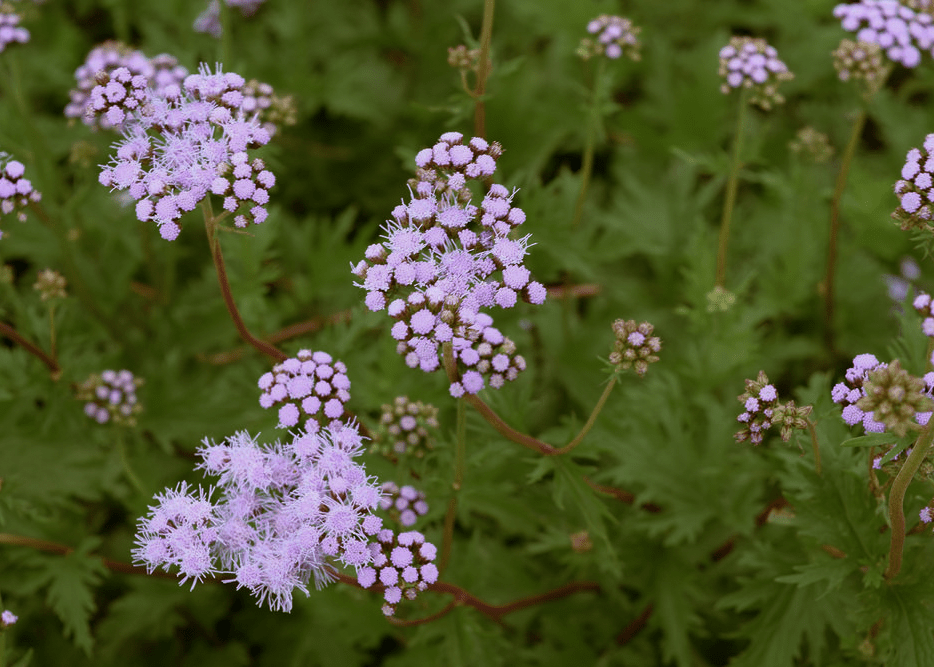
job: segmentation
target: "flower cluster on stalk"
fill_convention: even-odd
[[[734,436],[736,442],[750,441],[754,445],[761,444],[768,429],[775,427],[779,429],[779,435],[784,442],[788,442],[793,430],[807,428],[807,418],[812,410],[812,406],[796,406],[793,400],[783,403],[778,400],[778,392],[765,373],[761,370],[755,380],[746,379],[745,384],[746,391],[736,398],[743,405],[744,411],[736,418],[743,426]]]
[[[24,178],[25,172],[25,167],[21,162],[11,159],[10,155],[0,150],[0,219],[14,213],[19,221],[25,221],[26,217],[25,211],[31,202],[37,202],[41,200],[41,193],[34,188],[30,180]],[[4,233],[0,231],[0,239]]]
[[[513,343],[493,326],[493,319],[481,308],[512,308],[520,299],[536,305],[545,302],[545,286],[533,280],[524,263],[530,237],[516,237],[516,229],[526,221],[524,211],[512,205],[513,195],[503,185],[490,184],[478,205],[472,203],[476,195],[470,188],[471,181],[482,185],[492,177],[503,148],[478,137],[465,142],[462,134],[449,131],[431,148],[422,150],[416,155],[417,175],[410,183],[411,200],[396,207],[383,229],[383,241],[367,247],[365,258],[351,268],[366,293],[365,304],[371,311],[385,311],[396,321],[391,333],[408,366],[432,373],[442,367],[442,347],[450,346],[457,378],[450,383],[453,396],[478,393],[487,383],[496,389],[516,377],[526,364]]]
[[[611,59],[617,59],[624,55],[632,60],[637,61],[641,59],[639,36],[641,28],[634,26],[629,19],[618,16],[603,14],[589,22],[586,30],[595,37],[583,38],[577,50],[577,54],[584,60],[603,55]]]
[[[877,44],[883,49],[890,60],[912,69],[920,63],[922,51],[934,52],[934,19],[927,11],[917,11],[894,0],[862,0],[857,3],[837,5],[834,9],[834,16],[839,19],[844,30],[855,33],[858,41]]]
[[[649,364],[659,361],[657,354],[661,349],[661,341],[657,336],[653,336],[654,326],[647,322],[637,323],[633,320],[616,319],[612,326],[615,338],[612,351],[609,357],[609,361],[617,372],[633,368],[637,375],[644,376],[647,371]]]
[[[437,429],[439,425],[437,418],[438,410],[435,406],[409,400],[407,396],[399,396],[394,399],[393,404],[382,404],[382,411],[372,450],[390,457],[408,454],[417,458],[423,457],[425,453],[433,448],[431,431]]]
[[[934,217],[934,156],[934,134],[928,134],[925,139],[921,148],[913,148],[906,154],[906,161],[901,170],[901,179],[895,183],[894,190],[899,199],[899,205],[891,217],[897,222],[902,230],[916,229],[927,230],[934,228],[932,221]]]
[[[390,518],[405,527],[409,527],[415,524],[419,516],[425,515],[429,510],[425,494],[411,486],[407,485],[400,487],[393,481],[387,481],[382,484],[381,491],[383,495],[380,501],[380,509],[388,513]]]
[[[889,68],[882,49],[878,44],[871,42],[843,39],[838,47],[832,53],[835,68],[841,81],[859,81],[862,85],[867,94],[873,94],[880,89],[888,73]]]
[[[384,585],[384,604],[381,611],[387,616],[394,615],[396,605],[404,598],[414,600],[418,593],[437,581],[439,572],[434,562],[438,551],[433,544],[426,542],[424,536],[416,530],[397,534],[387,528],[379,532],[376,543],[371,545],[372,564],[358,569],[358,583],[365,589],[376,583]]]
[[[93,374],[78,386],[76,394],[78,400],[85,402],[84,410],[86,415],[101,424],[110,422],[131,426],[135,425],[135,418],[142,410],[136,394],[136,389],[143,384],[143,380],[134,376],[129,370],[124,369],[118,371],[106,370],[98,374]]]
[[[720,89],[725,95],[738,88],[748,89],[748,101],[767,111],[777,104],[784,102],[784,98],[778,91],[778,87],[781,82],[793,79],[793,75],[778,57],[776,49],[766,43],[765,39],[735,36],[719,51],[719,75],[725,79]]]
[[[29,42],[30,34],[28,30],[19,25],[21,18],[12,5],[3,1],[0,5],[0,52],[3,52],[10,44],[23,43]]]
[[[259,401],[264,410],[279,405],[279,428],[294,428],[304,419],[303,425],[306,431],[315,432],[320,426],[341,418],[344,412],[344,405],[349,399],[350,382],[345,364],[340,361],[334,361],[328,353],[320,351],[300,350],[297,355],[276,365],[259,379],[258,385],[262,392]]]

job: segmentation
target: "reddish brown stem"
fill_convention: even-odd
[[[649,603],[645,608],[641,614],[624,628],[616,637],[616,643],[619,645],[625,645],[635,637],[640,631],[644,629],[654,610],[653,604]]]
[[[0,322],[0,333],[13,341],[22,347],[34,356],[41,360],[48,368],[53,380],[58,380],[61,376],[62,370],[56,360],[33,343],[22,336],[11,326],[3,322]]]

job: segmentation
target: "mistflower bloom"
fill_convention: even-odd
[[[615,338],[613,349],[609,357],[610,363],[614,365],[616,373],[631,368],[641,377],[645,375],[649,364],[659,361],[657,354],[661,349],[661,342],[658,337],[652,335],[654,328],[649,322],[637,323],[633,320],[627,320],[617,319],[612,326]]]
[[[379,506],[381,510],[387,513],[390,519],[399,523],[404,527],[410,527],[416,523],[418,517],[425,515],[429,510],[425,494],[411,486],[405,485],[400,488],[397,484],[391,481],[382,483],[381,489],[382,495]]]
[[[858,3],[837,5],[834,9],[834,16],[839,19],[844,30],[855,33],[857,40],[877,44],[884,50],[889,59],[909,68],[917,66],[921,60],[922,51],[930,51],[934,45],[934,20],[930,14],[923,11],[916,11],[894,0],[862,0]]]
[[[11,159],[10,155],[0,150],[0,221],[4,217],[15,213],[16,217],[21,222],[26,220],[25,210],[31,202],[37,202],[41,200],[41,193],[36,190],[28,179],[24,178],[25,167],[21,162]],[[4,233],[0,231],[0,239]]]
[[[845,81],[855,80],[861,82],[867,94],[873,94],[881,88],[888,74],[889,69],[881,47],[877,43],[843,39],[837,49],[832,52],[834,62],[834,66],[838,73],[840,80]]]
[[[41,301],[46,301],[64,298],[66,297],[65,289],[67,284],[65,279],[62,275],[55,271],[50,269],[45,269],[38,273],[37,280],[32,287],[41,294]]]
[[[640,60],[641,56],[639,50],[641,45],[638,38],[641,28],[634,26],[629,19],[617,16],[603,14],[589,22],[587,30],[594,38],[583,38],[576,52],[582,59],[587,60],[593,57],[603,55],[611,59],[617,59],[624,55],[634,61]]]
[[[407,396],[400,396],[395,398],[392,404],[383,404],[378,430],[372,450],[387,456],[410,455],[419,459],[434,447],[432,434],[439,426],[437,418],[438,410],[435,406],[417,401],[410,401]]]
[[[387,616],[394,616],[396,605],[404,598],[414,600],[419,593],[438,580],[439,572],[434,562],[437,555],[437,548],[432,544],[425,541],[424,535],[416,531],[412,531],[395,534],[391,529],[382,529],[377,536],[377,542],[369,546],[372,557],[371,564],[357,569],[357,579],[360,586],[366,589],[378,582],[384,586],[384,604],[381,611]]]
[[[258,385],[262,392],[259,399],[260,406],[266,409],[278,406],[279,422],[278,427],[289,429],[302,425],[307,432],[314,433],[318,428],[341,418],[344,412],[344,405],[350,398],[350,382],[345,364],[332,358],[328,353],[320,351],[300,350],[296,356],[277,364],[259,379]]]
[[[780,438],[786,442],[790,439],[792,429],[807,429],[807,417],[812,410],[811,406],[796,407],[794,401],[779,403],[777,391],[764,372],[760,371],[756,380],[745,380],[746,391],[737,398],[745,410],[736,418],[743,426],[734,436],[737,443],[748,440],[755,445],[761,444],[766,431],[773,426],[780,428]]]
[[[136,389],[143,384],[143,380],[135,377],[130,371],[124,369],[119,371],[106,370],[98,374],[93,374],[77,387],[76,398],[85,402],[84,414],[101,424],[110,422],[132,426],[136,424],[136,417],[142,410],[136,395]]]
[[[892,217],[903,231],[913,229],[930,230],[934,228],[931,221],[934,216],[932,205],[934,198],[934,134],[927,134],[921,149],[914,148],[908,151],[905,163],[901,171],[901,179],[895,183],[894,191],[900,202]]]
[[[922,380],[909,375],[896,360],[890,365],[895,367],[888,371],[889,365],[882,363],[872,354],[861,354],[854,358],[853,365],[846,373],[846,382],[835,384],[831,393],[832,401],[843,406],[842,419],[851,426],[861,423],[866,431],[878,433],[889,431],[903,436],[907,431],[927,424],[934,406],[930,398],[934,389],[934,372],[927,373]]]
[[[9,627],[15,624],[18,620],[18,616],[14,615],[10,610],[4,610],[0,615],[0,625],[4,628]]]
[[[749,91],[748,101],[766,110],[777,104],[784,102],[784,98],[778,91],[778,86],[781,82],[793,79],[793,75],[782,61],[778,59],[776,50],[760,38],[740,37],[734,36],[719,52],[719,73],[725,80],[720,89],[725,95],[738,88],[743,88]]]
[[[230,575],[223,581],[247,588],[260,604],[267,602],[272,610],[290,611],[295,588],[307,594],[311,579],[318,588],[334,580],[336,564],[359,569],[370,564],[373,552],[366,542],[380,531],[383,522],[372,513],[381,497],[375,482],[354,459],[364,450],[356,425],[334,424],[314,434],[300,433],[284,444],[263,445],[247,432],[240,432],[218,444],[207,440],[198,451],[204,473],[218,478],[213,492],[188,488],[185,483],[156,497],[157,503],[138,523],[134,561],[145,565],[149,571],[177,566],[183,583],[190,578],[195,583],[212,574]]]
[[[718,285],[706,295],[708,301],[707,308],[707,312],[724,312],[729,310],[734,304],[736,300],[735,294],[720,285]]]
[[[922,332],[929,337],[934,337],[934,304],[930,295],[924,292],[920,292],[913,301],[913,306],[916,312],[923,318],[921,324]]]
[[[449,343],[458,379],[451,382],[451,394],[476,393],[487,385],[498,388],[525,368],[524,358],[515,354],[515,345],[493,326],[493,319],[480,309],[511,308],[520,300],[541,305],[547,293],[543,285],[533,280],[524,263],[530,237],[517,237],[515,231],[525,220],[524,211],[511,205],[514,194],[498,183],[488,186],[478,205],[471,203],[476,195],[469,187],[472,181],[480,185],[492,177],[503,148],[476,137],[467,142],[459,132],[445,133],[433,147],[422,150],[416,155],[417,177],[409,182],[412,200],[396,207],[384,228],[383,241],[368,247],[364,258],[351,269],[360,282],[355,284],[367,291],[365,305],[374,312],[385,310],[396,321],[390,332],[407,364],[429,373],[442,367],[442,348]]]
[[[450,66],[460,70],[464,75],[467,72],[475,72],[479,69],[480,48],[469,49],[464,45],[448,48],[448,56],[447,61]]]
[[[221,197],[226,214],[234,214],[234,226],[244,227],[251,223],[260,224],[266,219],[270,189],[277,179],[260,158],[251,159],[248,152],[269,142],[270,133],[261,127],[255,116],[247,116],[242,109],[244,79],[235,73],[223,73],[219,65],[214,74],[203,64],[199,73],[185,78],[180,94],[162,97],[153,92],[133,123],[124,128],[122,141],[115,144],[116,154],[110,165],[103,166],[99,178],[101,184],[116,190],[126,190],[136,201],[136,216],[141,221],[153,220],[158,226],[161,237],[173,241],[180,232],[179,219],[211,194]]]
[[[21,43],[25,43],[29,41],[30,37],[29,31],[19,25],[21,18],[9,4],[4,3],[0,5],[0,52],[4,51],[10,44]]]
[[[830,143],[828,136],[812,127],[808,126],[799,130],[796,135],[795,139],[789,142],[789,148],[794,154],[806,157],[816,164],[823,164],[829,161],[833,154],[833,148]]]
[[[922,508],[919,512],[919,518],[921,522],[926,524],[931,523],[934,518],[934,514],[929,506]]]

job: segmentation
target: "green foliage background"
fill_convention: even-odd
[[[934,665],[934,547],[927,533],[909,537],[902,574],[892,584],[882,581],[889,541],[884,503],[869,492],[867,450],[839,447],[850,436],[828,394],[856,353],[871,352],[923,373],[925,342],[914,315],[900,315],[883,279],[908,255],[922,263],[917,288],[934,289],[928,258],[888,217],[897,203],[891,191],[907,152],[930,132],[934,63],[896,72],[872,103],[842,205],[834,353],[825,344],[821,292],[828,238],[830,194],[860,96],[836,77],[829,54],[843,36],[830,1],[695,0],[498,0],[493,31],[493,68],[487,88],[487,137],[504,145],[496,180],[514,188],[534,243],[527,261],[537,279],[551,285],[597,284],[598,294],[497,314],[498,326],[518,343],[531,368],[515,383],[483,397],[511,424],[559,446],[575,435],[600,393],[615,317],[649,320],[665,343],[661,358],[644,379],[625,377],[582,446],[567,457],[543,458],[504,439],[471,411],[468,416],[467,471],[458,507],[452,559],[444,579],[495,605],[578,581],[598,582],[601,592],[582,592],[517,611],[495,622],[467,605],[423,626],[397,627],[383,619],[378,595],[339,585],[297,599],[291,615],[258,608],[246,592],[208,582],[190,591],[168,580],[112,572],[100,558],[129,562],[135,526],[155,493],[184,479],[197,483],[192,454],[203,438],[221,439],[244,428],[274,441],[275,417],[259,408],[256,381],[270,364],[240,342],[221,300],[201,222],[192,214],[176,243],[166,243],[96,180],[115,136],[66,122],[62,114],[76,69],[96,44],[116,37],[151,55],[168,52],[193,71],[202,60],[268,83],[297,100],[299,123],[282,131],[262,154],[278,176],[267,223],[222,239],[233,292],[249,328],[259,335],[349,310],[349,317],[283,344],[284,350],[323,349],[349,365],[353,411],[374,426],[382,404],[401,394],[439,406],[442,426],[436,449],[417,470],[432,509],[418,527],[437,545],[451,488],[456,407],[441,376],[409,370],[395,353],[385,316],[366,312],[349,271],[406,191],[415,153],[449,130],[472,132],[474,105],[446,60],[448,46],[476,43],[483,6],[481,0],[347,0],[340,2],[270,0],[249,20],[232,11],[221,41],[190,30],[201,3],[179,0],[18,2],[33,39],[0,53],[0,147],[24,163],[53,223],[3,221],[0,261],[12,267],[13,283],[0,285],[0,317],[48,350],[48,312],[30,286],[47,266],[67,275],[71,295],[55,315],[61,380],[21,348],[0,340],[0,530],[74,547],[69,556],[0,544],[0,593],[21,621],[0,635],[10,665],[678,665]],[[716,54],[733,33],[765,37],[795,74],[783,104],[770,114],[751,112],[727,275],[737,303],[726,312],[709,312],[720,213],[736,113],[736,98],[720,94]],[[594,174],[580,228],[571,227],[596,69],[573,54],[588,21],[600,13],[624,14],[642,28],[643,60],[607,63]],[[825,469],[816,475],[808,437],[754,447],[733,442],[743,381],[763,369],[786,397],[813,404]],[[145,410],[134,430],[100,426],[85,418],[73,386],[103,368],[127,368],[147,382],[139,391]],[[837,156],[821,166],[790,153],[788,143],[805,124],[829,134]],[[428,592],[399,609],[402,618],[419,619],[442,609],[450,596]],[[929,479],[913,484],[905,504],[909,523],[933,495]],[[381,478],[410,483],[409,471],[370,455],[366,469]],[[635,494],[632,504],[595,491],[583,477]],[[137,492],[125,475],[118,437],[146,491]],[[593,550],[575,553],[569,535],[588,530]],[[757,522],[762,510],[781,497],[791,506]]]

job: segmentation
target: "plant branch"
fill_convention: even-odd
[[[10,339],[40,360],[46,365],[50,372],[52,379],[56,381],[61,377],[62,369],[54,358],[46,353],[36,345],[22,336],[10,325],[0,321],[0,334]]]
[[[727,252],[731,221],[738,187],[739,175],[742,164],[740,159],[744,133],[745,118],[747,103],[747,95],[744,88],[740,94],[730,173],[724,203],[719,238],[716,273],[716,285],[721,287],[725,286],[725,279]]]

